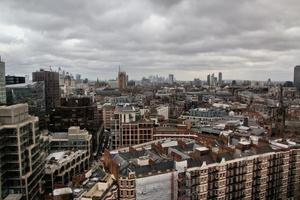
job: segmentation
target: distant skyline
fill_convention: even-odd
[[[270,78],[275,81],[293,80],[294,66],[299,65],[300,47],[300,19],[299,15],[300,5],[299,0],[247,0],[243,1],[229,0],[224,1],[212,0],[136,0],[92,1],[72,0],[48,1],[30,0],[26,1],[10,0],[2,0],[0,16],[0,56],[6,64],[6,73],[13,75],[31,75],[32,71],[53,66],[55,70],[60,66],[74,75],[78,73],[85,77],[96,81],[98,76],[101,80],[115,78],[119,67],[128,74],[130,79],[138,80],[145,76],[158,74],[165,77],[170,73],[174,74],[177,80],[191,80],[198,78],[205,80],[208,73],[217,73],[221,70],[224,79],[266,80]]]

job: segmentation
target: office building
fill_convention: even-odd
[[[209,73],[207,76],[207,85],[210,86],[211,84],[211,77]]]
[[[110,145],[111,149],[116,149],[122,147],[127,147],[133,145],[140,144],[146,142],[153,141],[154,123],[155,122],[151,121],[141,120],[140,111],[136,107],[129,105],[125,105],[123,106],[117,106],[114,111],[110,124],[111,124],[111,143]]]
[[[1,61],[1,56],[0,58],[0,105],[6,104],[6,97],[5,82],[5,62]]]
[[[272,140],[268,141],[252,139],[250,140],[242,139],[233,145],[229,146],[219,144],[215,146],[211,145],[219,141],[214,140],[170,139],[166,139],[120,149],[117,151],[105,151],[104,156],[104,164],[107,170],[115,176],[117,180],[119,188],[119,200],[153,199],[191,199],[198,200],[207,199],[211,200],[216,199],[220,200],[231,199],[299,199],[300,157],[300,151],[296,142],[289,140]]]
[[[222,72],[219,72],[218,77],[218,84],[221,85],[222,85],[223,81],[222,76]]]
[[[300,93],[300,66],[295,66],[294,71],[294,85]]]
[[[45,90],[44,83],[45,82],[42,81],[38,82],[34,82],[24,83],[20,84],[6,85],[7,104],[12,105],[22,103],[27,103],[29,107],[29,114],[35,116],[39,117],[39,123],[40,129],[42,129],[46,127],[46,122],[45,115],[46,111],[45,96]]]
[[[89,168],[89,162],[90,156],[86,150],[79,150],[75,151],[61,151],[52,153],[46,157],[45,172],[45,187],[46,193],[50,193],[54,190],[56,186],[67,186],[72,180],[74,176],[79,174],[83,172]]]
[[[92,135],[88,133],[88,131],[84,129],[80,129],[80,127],[79,127],[74,126],[69,128],[67,132],[60,132],[48,133],[50,134],[46,136],[46,139],[49,143],[48,148],[50,152],[62,151],[73,150],[84,150],[88,152],[88,156],[91,156],[92,151]]]
[[[48,71],[42,69],[39,71],[33,72],[32,75],[33,82],[44,81],[45,85],[45,94],[46,112],[48,113],[57,106],[59,105],[60,94],[59,79],[59,74],[58,72]]]
[[[181,118],[184,119],[196,120],[203,121],[213,121],[224,118],[224,117],[228,115],[226,111],[224,109],[218,108],[196,108],[194,109],[190,109],[188,113],[182,115]]]
[[[7,106],[1,106],[0,109],[0,165],[0,199],[5,197],[10,194],[21,194],[25,200],[41,199],[41,193],[43,192],[42,185],[42,180],[44,173],[44,163],[45,155],[43,143],[40,136],[40,132],[38,126],[38,118],[28,115],[28,104],[17,104],[17,105]]]
[[[174,82],[174,74],[169,74],[168,80],[170,84],[173,84]]]
[[[81,77],[81,75],[80,74],[76,74],[75,78],[76,76],[76,83],[81,83],[82,82]]]
[[[6,85],[18,84],[25,83],[25,77],[21,76],[15,76],[7,75],[9,76],[5,76]]]
[[[104,105],[102,108],[102,116],[104,129],[109,130],[111,129],[112,125],[111,123],[114,116],[114,114],[115,106],[109,105]]]
[[[97,106],[92,97],[88,96],[73,96],[61,98],[61,105],[55,108],[50,114],[50,118],[48,126],[50,132],[67,132],[70,126],[78,126],[82,129],[86,129],[92,135],[93,151],[98,151],[100,144],[103,131],[103,127],[101,127],[100,120],[100,115],[98,111]]]

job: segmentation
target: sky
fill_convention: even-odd
[[[6,74],[17,75],[29,75],[40,68],[53,69],[60,67],[69,72],[93,79],[107,80],[116,77],[119,65],[128,74],[130,79],[140,79],[144,76],[157,75],[166,76],[172,72],[177,80],[190,80],[197,78],[205,80],[208,73],[214,73],[223,72],[223,79],[267,80],[269,77],[273,80],[293,80],[293,69],[295,65],[300,64],[300,0],[294,0],[125,0],[7,0],[1,0],[0,15],[0,54],[6,65]]]

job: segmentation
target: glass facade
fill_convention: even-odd
[[[44,82],[34,82],[32,83],[21,84],[7,85],[6,87],[7,99],[7,103],[8,105],[12,105],[20,103],[27,103],[29,107],[29,114],[34,116],[38,116],[39,118],[40,127],[43,128],[45,127],[45,114],[46,110],[45,99],[45,93]]]
[[[6,98],[5,85],[5,63],[1,61],[1,58],[0,60],[0,105],[3,104],[7,103],[6,102]]]

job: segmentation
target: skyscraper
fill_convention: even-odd
[[[41,185],[44,172],[44,163],[45,155],[44,148],[38,125],[38,118],[28,115],[28,104],[17,104],[10,106],[0,106],[0,162],[0,200],[10,194],[21,194],[25,200],[41,199],[41,194],[42,190]]]
[[[221,85],[223,81],[222,78],[222,72],[219,72],[218,77],[218,84]]]
[[[209,73],[207,76],[207,85],[209,85],[210,87],[211,83],[211,78]]]
[[[167,79],[169,79],[169,83],[172,84],[174,83],[174,74],[169,74],[169,78]]]
[[[1,56],[0,59],[0,105],[2,104],[6,104],[6,97],[5,82],[5,62],[1,61]]]
[[[48,71],[41,69],[40,71],[34,72],[33,71],[32,76],[33,82],[42,81],[44,81],[45,85],[45,93],[46,111],[47,113],[59,105],[60,99],[60,95],[59,78],[59,74],[58,72]]]
[[[300,65],[296,66],[295,65],[294,72],[294,85],[300,93]]]

